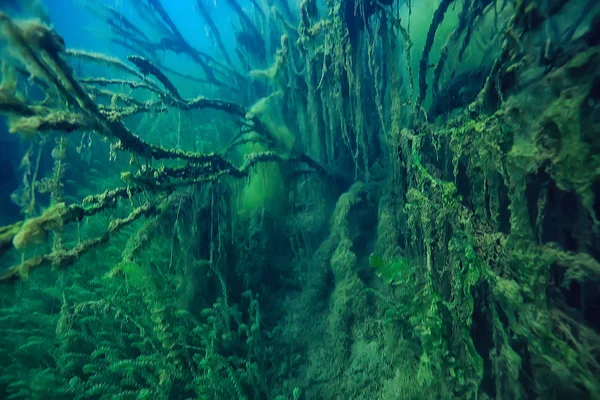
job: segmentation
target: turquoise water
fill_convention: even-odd
[[[595,1],[376,0],[3,0],[0,13],[0,399],[595,399],[600,397],[600,30],[600,4]]]

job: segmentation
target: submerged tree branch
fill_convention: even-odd
[[[0,275],[0,283],[5,282],[12,282],[21,278],[27,278],[32,269],[46,265],[50,265],[55,268],[62,268],[73,264],[80,259],[81,256],[91,250],[103,244],[107,243],[111,236],[113,234],[132,223],[143,216],[155,215],[158,211],[157,205],[151,203],[147,203],[142,206],[135,209],[125,218],[112,220],[107,231],[101,236],[81,243],[69,250],[56,250],[49,254],[28,259],[20,264],[11,267]]]
[[[425,45],[423,51],[419,64],[419,90],[416,107],[420,107],[425,99],[428,85],[427,84],[427,72],[429,68],[429,55],[432,48],[436,32],[439,26],[442,22],[445,14],[449,7],[453,2],[455,0],[442,0],[435,12],[427,34]]]
[[[197,0],[196,3],[197,9],[200,14],[207,25],[221,53],[230,67],[233,68],[233,65],[228,53],[222,40],[219,30],[215,24],[210,14],[206,9],[202,0]]]
[[[135,64],[143,75],[147,75],[149,74],[155,76],[174,98],[178,100],[182,100],[180,95],[176,88],[163,72],[158,69],[153,63],[146,59],[142,57],[136,56],[128,56],[128,60]]]

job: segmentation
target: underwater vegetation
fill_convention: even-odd
[[[164,0],[66,1],[6,0],[0,3],[1,111],[0,140],[0,399],[600,399],[600,3],[595,0]]]

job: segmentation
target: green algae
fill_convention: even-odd
[[[150,93],[142,100],[112,88],[102,95],[89,88],[109,81],[77,79],[61,58],[60,48],[33,39],[32,26],[47,38],[55,38],[48,25],[15,23],[5,14],[0,17],[19,56],[57,97],[38,102],[13,83],[15,70],[3,66],[0,111],[9,114],[11,126],[40,141],[38,131],[53,139],[52,173],[24,175],[28,193],[49,193],[54,205],[44,211],[34,201],[26,220],[0,228],[0,252],[8,266],[0,311],[1,360],[0,393],[13,398],[195,398],[207,399],[402,398],[595,398],[599,394],[597,288],[600,280],[597,199],[599,177],[598,71],[599,51],[593,41],[593,21],[580,21],[582,34],[565,43],[551,29],[568,29],[577,1],[494,3],[483,9],[471,1],[458,2],[446,20],[443,6],[394,2],[302,1],[297,22],[279,0],[250,20],[243,9],[235,11],[255,34],[261,30],[272,37],[253,51],[242,29],[237,37],[249,52],[237,54],[250,74],[210,59],[187,43],[159,1],[149,2],[146,18],[168,37],[161,44],[189,55],[206,74],[206,84],[227,99],[185,98],[183,85],[158,63],[138,65],[147,78],[116,58],[80,51],[67,51],[69,56],[112,66],[137,78]],[[473,103],[428,121],[427,98],[451,102],[453,79],[480,58],[492,62],[486,83]],[[46,253],[29,259],[16,237],[33,223],[41,226],[29,240]],[[450,35],[431,79],[430,68],[443,35],[435,30],[439,24]],[[413,54],[420,60],[418,105],[415,101]],[[104,165],[83,162],[86,150],[111,160]],[[83,127],[111,142],[87,144]],[[239,92],[219,90],[232,84],[244,87],[253,77],[263,77]],[[122,28],[125,20],[115,9],[106,20]],[[127,34],[144,44],[144,35],[130,28]]]

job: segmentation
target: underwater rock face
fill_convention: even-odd
[[[596,1],[392,0],[225,0],[108,0],[103,2],[23,0],[0,3],[0,112],[4,126],[0,133],[0,398],[15,399],[459,399],[600,399],[600,3]]]

